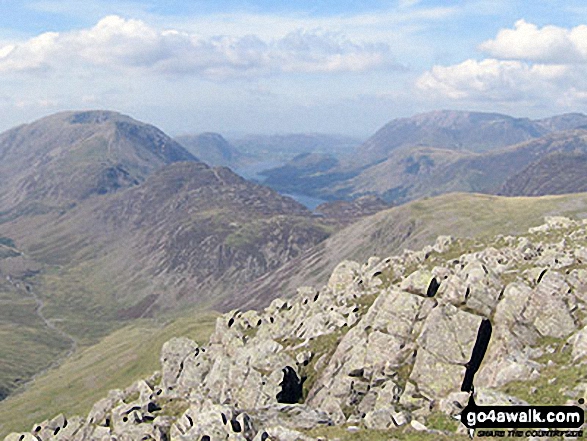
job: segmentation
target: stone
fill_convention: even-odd
[[[391,414],[392,420],[394,424],[396,427],[400,427],[409,423],[410,422],[410,418],[408,413],[404,411],[401,411],[397,412],[392,412]]]
[[[569,339],[569,343],[572,344],[572,353],[573,363],[583,362],[587,362],[587,326],[586,326]]]
[[[254,418],[258,423],[259,428],[274,425],[296,430],[307,430],[315,428],[319,426],[331,426],[333,422],[329,415],[323,410],[315,409],[304,404],[278,404],[260,408],[254,413]]]
[[[422,296],[426,296],[428,288],[433,277],[432,273],[428,270],[424,269],[419,269],[412,273],[401,282],[400,287],[401,290],[408,292],[412,294],[417,294]]]
[[[443,253],[447,252],[450,248],[450,246],[454,243],[455,239],[451,236],[444,235],[444,236],[440,235],[442,236],[438,236],[432,248],[438,253]]]
[[[428,428],[422,423],[416,420],[412,420],[410,423],[411,426],[414,430],[419,431],[428,431]]]
[[[460,387],[465,372],[464,365],[469,360],[481,320],[480,317],[460,310],[448,303],[432,310],[425,321],[423,329],[417,339],[418,348],[414,366],[410,375],[410,381],[418,385],[420,392],[431,399],[438,399]]]
[[[330,277],[328,283],[328,288],[334,289],[341,288],[353,282],[356,277],[359,276],[361,268],[359,263],[351,261],[345,260],[337,265]]]
[[[392,412],[394,411],[393,408],[384,408],[368,412],[364,418],[364,423],[366,428],[370,429],[379,430],[385,430],[393,426]]]
[[[307,436],[300,432],[295,430],[289,429],[279,426],[271,426],[273,427],[268,427],[261,431],[256,436],[253,441],[317,441],[316,439],[311,437]],[[268,437],[263,437],[265,433]]]
[[[183,364],[186,359],[200,351],[200,349],[197,343],[185,337],[173,338],[163,345],[160,358],[162,369],[162,386],[166,392],[172,391],[177,385],[180,376],[183,370]]]

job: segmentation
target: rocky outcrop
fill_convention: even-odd
[[[459,389],[483,318],[489,318],[494,330],[485,360],[475,377],[477,404],[578,404],[587,391],[583,377],[587,355],[587,223],[550,217],[544,226],[530,230],[526,237],[497,237],[489,242],[441,237],[433,246],[385,259],[373,258],[364,264],[346,261],[337,266],[327,285],[321,288],[301,287],[294,299],[275,299],[264,311],[232,311],[219,318],[209,343],[205,348],[186,338],[174,338],[163,346],[160,372],[123,390],[115,390],[96,404],[86,419],[60,416],[37,425],[30,434],[12,434],[6,439],[75,440],[302,440],[333,439],[354,431],[408,435],[420,431],[455,438],[464,430],[453,422],[469,398]]]

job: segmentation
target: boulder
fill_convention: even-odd
[[[196,353],[201,352],[197,343],[185,337],[173,338],[164,344],[162,348],[160,357],[162,377],[162,387],[167,392],[172,391],[177,386],[179,378],[184,368],[184,363],[188,357],[194,357]]]

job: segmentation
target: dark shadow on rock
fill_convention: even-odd
[[[276,398],[279,403],[290,404],[294,404],[298,403],[302,400],[303,396],[302,388],[303,384],[303,380],[300,379],[294,369],[287,365],[283,370],[284,376],[280,386],[282,387],[281,391],[277,394]]]

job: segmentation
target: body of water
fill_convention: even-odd
[[[327,201],[323,199],[311,197],[310,196],[293,194],[282,194],[291,198],[302,204],[312,211],[314,211],[317,206]]]
[[[263,183],[265,177],[258,174],[265,170],[281,166],[285,163],[278,161],[262,161],[235,169],[234,171],[245,179]],[[308,208],[309,210],[314,211],[317,206],[327,201],[322,199],[303,195],[281,193],[284,195],[290,197]]]

